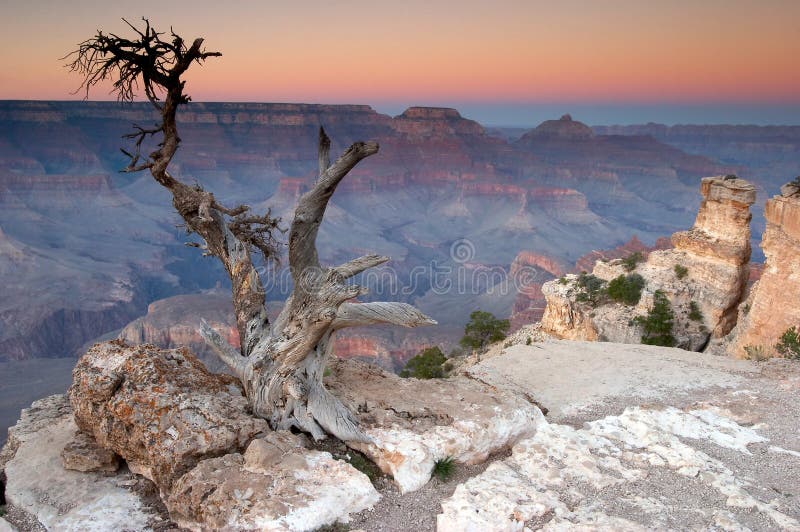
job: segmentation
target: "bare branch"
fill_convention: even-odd
[[[319,171],[318,176],[321,179],[325,172],[330,166],[330,139],[327,135],[322,126],[320,126],[319,133],[318,160]]]
[[[309,271],[321,270],[316,247],[316,237],[328,203],[336,188],[341,181],[361,160],[378,152],[380,146],[375,142],[359,142],[354,144],[349,148],[330,166],[325,170],[313,188],[303,195],[299,200],[289,234],[289,262],[292,275],[294,279],[298,279]],[[324,140],[321,135],[320,141]]]
[[[344,303],[338,308],[336,317],[332,325],[332,329],[336,330],[341,328],[363,326],[377,324],[392,324],[411,328],[421,326],[434,325],[438,323],[411,305],[398,302],[371,302],[369,303]]]
[[[343,281],[354,276],[370,268],[375,267],[388,261],[389,257],[372,254],[357,258],[334,268],[332,270],[334,274],[340,276]]]
[[[245,383],[246,367],[248,360],[240,354],[237,350],[221,337],[217,331],[212,328],[204,319],[201,319],[201,326],[199,331],[204,340],[214,351],[223,362],[233,371],[235,376]]]

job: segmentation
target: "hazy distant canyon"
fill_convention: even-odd
[[[199,183],[227,204],[245,203],[289,217],[297,199],[315,178],[317,127],[324,125],[338,151],[356,140],[377,139],[381,153],[363,163],[338,187],[319,238],[323,262],[341,262],[369,251],[389,255],[393,260],[378,274],[364,280],[376,298],[410,301],[442,325],[423,331],[357,331],[337,341],[338,354],[373,357],[385,367],[396,367],[431,341],[446,345],[456,339],[470,311],[480,308],[504,317],[514,314],[516,323],[538,320],[544,307],[541,283],[587,264],[595,251],[653,246],[657,239],[690,226],[698,207],[701,176],[735,173],[754,183],[758,190],[753,228],[754,254],[764,226],[759,206],[785,182],[800,173],[800,127],[712,126],[587,126],[566,116],[525,131],[484,127],[451,109],[413,107],[396,117],[379,114],[368,106],[342,105],[192,103],[179,116],[183,142],[172,172],[185,181]],[[226,277],[215,262],[189,246],[167,194],[146,174],[120,174],[126,160],[119,150],[133,122],[146,127],[156,119],[147,105],[85,102],[0,102],[0,361],[71,356],[90,340],[121,331],[131,339],[172,345],[197,342],[193,324],[201,315],[225,329],[227,316]],[[281,269],[265,273],[271,301],[288,292]]]

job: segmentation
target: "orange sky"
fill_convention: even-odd
[[[800,102],[800,0],[695,0],[425,1],[286,1],[194,0],[192,13],[184,13],[186,2],[126,2],[124,7],[111,6],[109,1],[71,0],[4,0],[0,28],[0,99],[68,99],[80,80],[63,69],[58,59],[99,28],[123,33],[122,15],[133,21],[145,13],[158,27],[172,25],[186,37],[205,36],[209,45],[225,55],[190,73],[188,91],[195,100],[346,102],[366,103],[447,101],[506,102],[756,102],[794,104]],[[104,91],[97,90],[91,99],[108,98]]]

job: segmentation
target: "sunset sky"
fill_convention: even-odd
[[[380,111],[395,113],[410,105],[445,105],[458,107],[465,115],[490,124],[528,125],[567,111],[589,123],[681,122],[800,123],[800,0],[704,0],[416,1],[289,1],[197,0],[192,2],[63,0],[2,1],[0,28],[0,99],[78,99],[71,93],[81,81],[66,71],[60,58],[99,29],[120,33],[127,31],[120,17],[134,21],[146,14],[156,26],[167,30],[170,24],[186,38],[204,36],[208,47],[223,52],[224,56],[190,72],[187,88],[196,101],[279,101],[371,104]],[[109,99],[106,89],[93,91],[91,99]]]

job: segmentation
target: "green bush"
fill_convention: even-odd
[[[800,336],[798,333],[797,328],[793,326],[785,331],[780,338],[779,342],[775,345],[775,349],[785,358],[797,360],[800,360]]]
[[[690,310],[688,314],[688,318],[693,321],[702,322],[704,317],[698,305],[695,301],[690,301]]]
[[[568,279],[565,277],[560,277],[558,280],[559,284],[564,285],[568,284]]]
[[[441,481],[446,481],[451,477],[455,470],[456,465],[452,457],[445,457],[447,458],[440,459],[435,462],[433,470],[433,475],[437,476]]]
[[[422,352],[409,360],[399,374],[402,378],[409,378],[409,377],[421,379],[444,378],[444,370],[443,365],[446,361],[446,358],[438,346],[434,346],[423,350]]]
[[[526,340],[525,345],[531,345],[532,343],[532,339],[529,335]]]
[[[643,326],[644,332],[641,338],[642,344],[673,347],[676,341],[672,333],[674,321],[674,313],[667,297],[661,290],[657,290],[654,294],[654,302],[653,307],[646,317],[639,316],[634,320]]]
[[[642,252],[634,252],[622,259],[622,263],[626,270],[626,271],[631,272],[635,269],[638,263],[642,262],[644,258]]]
[[[688,268],[685,267],[677,263],[674,267],[674,271],[678,279],[684,279],[688,274]]]
[[[497,319],[492,313],[481,311],[475,311],[470,314],[470,320],[465,327],[465,333],[460,342],[463,347],[473,349],[482,350],[491,343],[499,341],[505,338],[510,327],[510,322],[506,319]]]
[[[606,295],[605,281],[593,275],[582,272],[577,279],[577,285],[581,290],[576,296],[576,300],[580,302],[586,302],[590,303],[592,307],[596,307],[603,301]]]
[[[626,276],[621,275],[608,283],[607,292],[608,296],[614,301],[621,302],[627,305],[636,305],[639,301],[641,297],[641,292],[645,284],[645,280],[641,275],[633,273]]]

